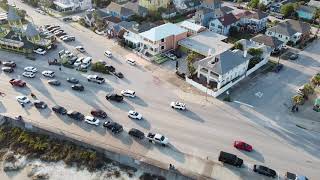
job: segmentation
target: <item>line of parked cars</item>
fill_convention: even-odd
[[[67,42],[74,41],[75,41],[75,36],[69,35],[62,29],[61,28],[60,26],[56,25],[44,25],[42,28],[42,33],[45,35],[55,35],[55,36],[63,41]]]

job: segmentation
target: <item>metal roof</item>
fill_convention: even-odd
[[[33,37],[39,35],[39,32],[32,23],[29,23],[27,26],[25,33],[27,37]]]
[[[171,23],[168,23],[161,25],[151,29],[145,32],[139,34],[143,37],[148,39],[152,41],[157,41],[172,35],[178,35],[187,32],[186,30],[182,28],[177,25]]]
[[[16,11],[13,7],[9,6],[7,18],[8,21],[14,21],[21,20],[21,19],[20,15],[19,17]]]

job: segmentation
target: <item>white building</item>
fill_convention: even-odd
[[[265,6],[272,5],[270,4],[274,1],[272,0],[259,0],[259,3],[264,4]]]
[[[63,12],[68,12],[77,11],[86,10],[92,8],[92,0],[54,0],[53,3],[58,11]]]
[[[231,13],[229,14],[227,14],[222,17],[215,19],[211,21],[210,20],[209,26],[209,30],[215,32],[219,34],[226,35],[230,34],[229,33],[230,28],[233,26],[237,26],[239,20]]]

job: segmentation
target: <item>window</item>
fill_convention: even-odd
[[[211,23],[211,26],[215,27],[215,24],[213,23]]]
[[[163,46],[161,46],[161,50],[165,49],[165,47]]]
[[[280,34],[279,33],[279,37],[282,38],[282,35]]]
[[[165,42],[165,40],[163,39],[161,39],[161,42]]]
[[[217,26],[219,27],[217,28],[222,29],[222,26],[220,25]]]

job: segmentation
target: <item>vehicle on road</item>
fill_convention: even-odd
[[[72,118],[72,119],[80,121],[84,120],[84,115],[82,113],[75,111],[72,110],[67,112],[68,117]]]
[[[236,155],[222,151],[220,151],[220,154],[218,160],[221,162],[232,165],[237,167],[241,167],[243,163],[243,160],[242,159],[237,157]]]
[[[88,68],[91,64],[92,60],[92,57],[88,57],[84,58],[80,67],[84,69]]]
[[[98,109],[94,109],[91,111],[91,115],[92,115],[96,117],[103,118],[104,119],[108,117],[107,113],[105,111]]]
[[[100,120],[94,117],[90,116],[86,116],[84,121],[89,124],[98,126],[100,124]]]
[[[291,55],[290,55],[289,59],[291,60],[295,60],[298,59],[299,55],[300,54],[295,53]]]
[[[49,70],[44,70],[46,71],[42,71],[42,74],[43,76],[52,78],[55,77],[55,73],[54,72]]]
[[[112,130],[110,131],[115,134],[119,133],[123,131],[123,129],[122,125],[118,124],[120,123],[109,121],[105,121],[103,124],[103,126],[107,128],[108,130]]]
[[[22,76],[30,78],[34,78],[35,77],[35,73],[31,72],[24,72],[23,71]]]
[[[136,64],[135,60],[131,59],[127,59],[126,62],[131,65],[133,66],[137,65]]]
[[[49,59],[48,62],[49,65],[55,65],[59,66],[62,64],[56,59]]]
[[[22,87],[26,86],[26,82],[23,81],[19,79],[12,79],[9,81],[12,86],[15,86]]]
[[[71,88],[76,91],[84,91],[84,86],[80,84],[75,84],[74,86],[73,84]]]
[[[99,84],[101,84],[105,82],[105,79],[97,75],[88,75],[87,78],[88,81],[91,82],[95,82]]]
[[[233,146],[238,149],[243,150],[250,152],[253,151],[253,147],[250,145],[242,141],[234,141],[234,142]]]
[[[65,32],[61,32],[56,34],[55,35],[60,38],[61,37],[67,35],[67,33]]]
[[[267,176],[275,178],[277,175],[276,171],[265,166],[259,165],[254,165],[253,170],[254,172]]]
[[[2,64],[4,66],[14,68],[16,67],[16,63],[13,61],[3,61]]]
[[[146,138],[150,141],[148,142],[152,142],[160,144],[163,146],[166,146],[167,145],[169,141],[168,138],[160,134],[156,133],[149,132]]]
[[[74,84],[78,84],[79,82],[79,80],[73,77],[69,77],[71,78],[67,78],[67,82]]]
[[[49,80],[48,83],[49,84],[55,86],[60,86],[61,84],[61,82],[55,79],[51,79],[53,80]]]
[[[45,109],[47,106],[47,104],[42,101],[38,100],[35,100],[33,103],[36,108],[39,109]]]
[[[36,8],[35,11],[43,15],[46,15],[46,13],[42,10],[40,8]]]
[[[52,107],[52,111],[59,114],[63,115],[67,114],[67,110],[63,107],[58,105],[56,105]]]
[[[143,139],[145,136],[143,132],[137,129],[133,128],[129,130],[128,134],[139,139]]]
[[[85,57],[79,57],[73,64],[73,66],[78,67],[81,65],[84,58]]]
[[[281,72],[279,71],[283,68],[283,64],[280,64],[276,65],[276,66],[274,70],[274,72],[279,73],[277,72]]]
[[[86,51],[85,50],[83,46],[76,46],[75,49],[80,52],[82,53]]]
[[[171,102],[170,105],[172,108],[182,110],[186,110],[186,107],[184,103],[176,101],[177,102]]]
[[[115,72],[114,75],[121,79],[122,78],[125,76],[120,72]]]
[[[71,21],[72,21],[72,18],[70,17],[64,17],[62,20],[66,22]]]
[[[66,42],[75,41],[75,37],[73,36],[66,35],[68,36],[65,37],[61,39]]]
[[[23,96],[17,96],[16,99],[19,103],[24,104],[26,104],[30,102],[31,101],[27,98],[29,97]]]
[[[131,110],[128,112],[128,116],[129,118],[141,120],[142,118],[142,114],[139,113],[135,111]]]
[[[7,73],[11,73],[15,71],[14,70],[12,67],[2,67],[2,71]]]
[[[109,100],[116,101],[117,102],[121,102],[123,100],[123,96],[121,95],[119,95],[115,93],[110,93],[106,95],[106,99]]]
[[[286,172],[285,176],[285,180],[308,180],[308,178],[306,176],[302,175],[298,175],[290,172]]]
[[[127,89],[128,90],[122,90],[121,93],[122,96],[134,98],[136,95],[135,91]]]
[[[166,56],[170,59],[173,60],[177,60],[177,57],[173,54],[169,52],[164,55]]]
[[[24,71],[29,72],[36,73],[37,72],[37,68],[30,66],[27,67],[26,68],[25,66]]]
[[[105,65],[105,67],[109,72],[114,73],[115,72],[115,68],[111,65]]]
[[[107,50],[107,51],[104,52],[104,55],[109,58],[113,57],[112,56],[112,53],[111,52]]]
[[[47,53],[44,49],[40,48],[37,49],[32,52],[36,52],[34,53],[41,55],[45,55]]]

